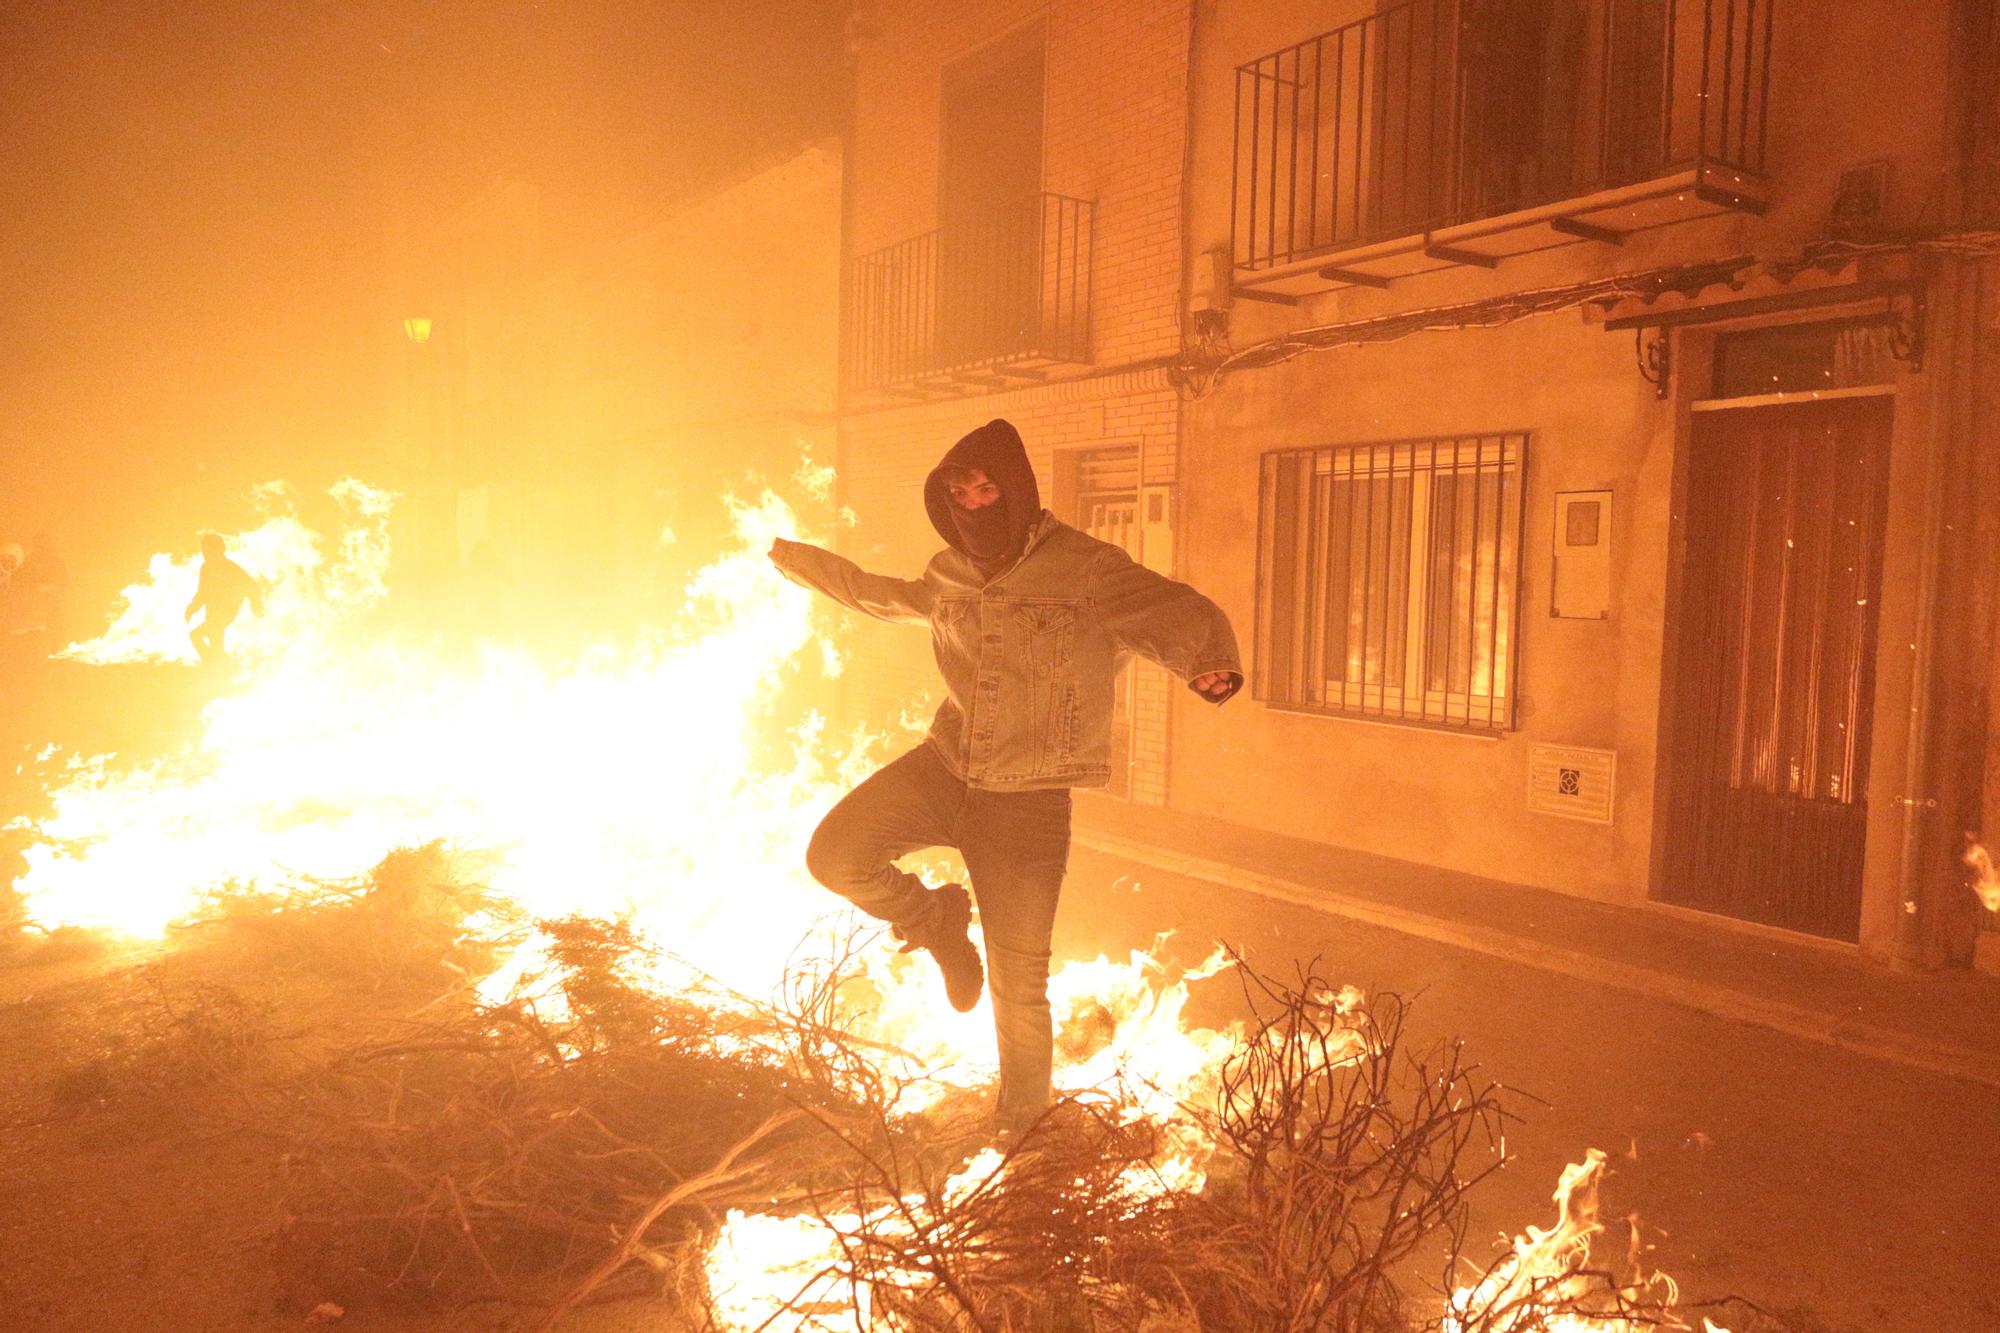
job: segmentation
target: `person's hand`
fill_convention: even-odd
[[[1197,691],[1213,699],[1221,699],[1231,692],[1233,673],[1225,671],[1211,671],[1194,678],[1191,682],[1192,687]]]

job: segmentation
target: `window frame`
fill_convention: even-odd
[[[1531,432],[1506,431],[1286,448],[1265,451],[1259,458],[1253,697],[1274,710],[1493,738],[1519,728],[1522,609],[1526,604],[1526,518]],[[1391,525],[1379,547],[1372,532],[1362,541],[1366,559],[1402,548],[1400,576],[1384,568],[1382,604],[1375,605],[1376,575],[1366,573],[1359,679],[1310,680],[1332,670],[1326,643],[1335,540],[1344,531],[1348,553],[1356,552],[1354,490],[1337,521],[1331,487],[1341,477],[1377,482],[1410,478],[1399,539],[1393,489],[1383,506]],[[1476,521],[1499,520],[1490,546],[1475,535],[1468,550],[1470,574],[1450,573],[1453,606],[1465,587],[1464,625],[1476,630],[1481,603],[1490,608],[1486,691],[1479,691],[1479,645],[1468,636],[1464,688],[1454,688],[1455,609],[1440,620],[1432,605],[1440,554],[1433,529],[1440,476],[1482,479],[1472,498]],[[1306,507],[1293,506],[1285,597],[1293,623],[1280,637],[1278,520],[1287,459],[1297,468],[1309,467]],[[1379,658],[1369,639],[1369,623],[1378,611],[1391,624],[1397,612],[1387,608],[1400,595],[1401,641],[1392,657],[1386,623]],[[1443,686],[1432,685],[1440,628],[1448,632]],[[1489,510],[1485,498],[1487,476],[1501,478]],[[1454,528],[1447,560],[1456,567],[1458,534]],[[1327,509],[1319,511],[1321,478],[1325,477]],[[1368,519],[1372,530],[1377,504],[1370,495]]]

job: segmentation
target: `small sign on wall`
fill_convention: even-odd
[[[1612,823],[1615,786],[1615,751],[1539,744],[1530,749],[1528,808],[1534,812],[1604,824]]]
[[[1551,614],[1558,618],[1607,619],[1611,586],[1610,535],[1611,494],[1609,490],[1560,492],[1556,497]]]

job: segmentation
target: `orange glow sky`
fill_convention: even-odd
[[[80,580],[75,610],[88,619],[153,549],[192,548],[196,528],[243,521],[242,489],[279,474],[310,485],[365,466],[384,438],[385,380],[396,371],[404,296],[386,274],[385,247],[399,226],[413,230],[498,178],[526,179],[542,192],[544,234],[553,247],[580,248],[707,180],[838,127],[843,103],[840,0],[527,3],[522,0],[176,0],[162,5],[75,0],[0,6],[0,311],[0,537],[48,529]]]

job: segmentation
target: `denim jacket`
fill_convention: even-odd
[[[1043,510],[1016,562],[989,577],[966,555],[952,548],[936,554],[919,580],[904,580],[867,573],[846,558],[812,546],[780,540],[771,556],[785,576],[860,612],[888,621],[928,624],[946,691],[927,738],[956,777],[979,789],[1016,790],[1104,785],[1110,777],[1110,730],[1118,671],[1130,654],[1147,657],[1186,682],[1213,671],[1231,674],[1230,694],[1241,685],[1242,671],[1235,635],[1224,613],[1207,596],[1136,563],[1122,550],[1065,525]]]

